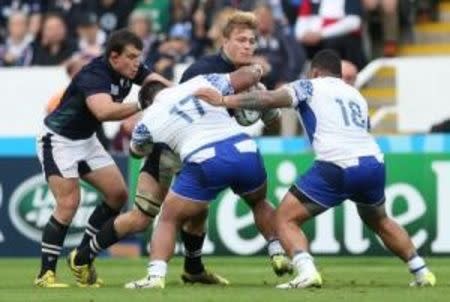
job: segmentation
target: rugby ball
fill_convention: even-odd
[[[235,109],[234,112],[234,116],[239,125],[246,126],[248,126],[253,124],[257,122],[261,117],[261,113],[260,111],[245,109]]]
[[[249,126],[255,123],[260,119],[262,115],[260,111],[247,109],[234,109],[234,115],[237,122],[242,126]],[[257,84],[249,88],[246,92],[250,92],[256,90],[266,90],[266,87],[261,83],[257,83]]]

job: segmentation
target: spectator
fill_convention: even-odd
[[[270,65],[271,69],[268,75],[264,77],[262,82],[268,89],[272,89],[284,83],[297,79],[301,72],[306,58],[306,54],[302,46],[295,39],[291,34],[283,30],[280,25],[276,25],[270,6],[264,4],[257,6],[254,12],[258,21],[258,32],[257,45],[255,54]]]
[[[33,39],[32,35],[28,33],[28,18],[26,14],[20,11],[18,11],[11,14],[8,21],[8,34],[4,45],[0,46],[0,66],[26,66],[30,64],[31,60],[31,47],[30,45]]]
[[[147,65],[152,65],[155,63],[155,59],[157,55],[157,49],[161,41],[158,37],[158,35],[152,32],[152,21],[148,15],[144,11],[140,10],[134,10],[131,14],[129,18],[128,25],[129,29],[139,37],[143,42],[143,47],[142,56],[146,62],[150,63]]]
[[[81,56],[91,58],[91,59],[98,56],[102,54],[104,49],[104,44],[107,38],[105,32],[101,30],[99,26],[98,27],[97,16],[93,13],[85,13],[80,16],[77,27],[78,39],[78,46]]]
[[[386,57],[392,57],[396,55],[398,51],[399,27],[398,0],[362,0],[363,4],[366,11],[370,12],[379,9],[381,10],[382,19],[383,39],[383,55]]]
[[[76,50],[76,46],[67,36],[67,32],[65,22],[59,14],[49,13],[44,19],[41,36],[39,40],[34,43],[33,52],[32,65],[57,65],[62,64],[73,55]]]
[[[99,26],[104,32],[108,34],[117,29],[124,28],[127,24],[128,16],[129,16],[134,7],[134,1],[114,0],[96,0],[96,3],[94,11],[96,12],[99,22]],[[162,1],[163,0],[159,0],[155,2]]]
[[[150,19],[153,23],[152,26],[152,30],[156,33],[163,33],[168,31],[169,24],[170,20],[170,0],[140,0],[136,6],[136,10],[141,10],[147,13]]]
[[[193,58],[191,52],[191,35],[190,28],[186,27],[180,24],[172,27],[169,36],[168,40],[162,43],[161,44],[158,49],[158,57],[156,58],[156,62],[153,66],[155,72],[162,74],[165,78],[174,79],[174,68],[177,63],[187,63],[193,61]]]
[[[28,30],[32,36],[36,36],[40,30],[41,25],[42,11],[43,9],[42,0],[0,0],[0,36],[6,35],[4,30],[3,30],[6,26],[8,20],[12,13],[20,11],[29,17]]]
[[[309,57],[313,56],[316,51],[325,48],[331,48],[338,52],[342,58],[348,60],[354,64],[361,70],[366,63],[365,55],[363,50],[361,32],[361,24],[362,8],[360,0],[344,0],[340,1],[332,0],[302,0],[299,10],[299,13],[295,28],[295,34],[297,39],[307,47]]]
[[[93,12],[95,9],[95,1],[83,0],[54,0],[52,1],[48,1],[47,8],[47,12],[52,12],[60,14],[62,16],[66,23],[68,31],[68,35],[72,38],[76,38],[77,34],[76,30],[79,22],[80,17],[87,12]]]
[[[212,48],[211,52],[214,53],[218,52],[222,46],[224,38],[222,34],[224,28],[227,23],[228,19],[236,10],[232,8],[227,7],[215,14],[213,20],[213,22],[207,33],[207,38],[212,42]]]

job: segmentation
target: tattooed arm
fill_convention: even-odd
[[[291,93],[284,86],[274,91],[262,91],[262,90],[233,95],[223,96],[214,89],[206,88],[199,89],[195,94],[198,97],[216,106],[223,106],[229,108],[240,108],[256,110],[261,110],[267,108],[291,107],[293,102]]]

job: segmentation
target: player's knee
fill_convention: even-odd
[[[67,198],[59,199],[56,206],[54,215],[57,216],[62,223],[66,224],[70,224],[70,223],[75,215],[79,205],[79,198],[77,197],[75,198]]]
[[[116,209],[120,209],[127,202],[128,198],[128,193],[125,187],[121,188],[114,188],[109,192],[105,194],[106,201],[108,205],[112,208]]]
[[[255,207],[262,205],[267,202],[266,198],[267,194],[267,188],[266,184],[264,184],[256,190],[252,192],[241,195],[241,196],[249,207],[253,209]]]
[[[358,205],[357,208],[358,214],[365,224],[372,228],[381,228],[384,223],[388,223],[389,219],[387,215],[385,210],[384,205],[379,206],[375,207],[374,206]]]
[[[137,208],[144,216],[148,217],[149,221],[153,221],[155,217],[159,214],[162,202],[162,200],[155,197],[150,193],[146,192],[138,192],[136,195],[135,200],[135,204]]]
[[[153,222],[154,218],[151,217],[144,213],[138,209],[137,209],[133,211],[133,217],[132,215],[133,220],[133,224],[134,232],[139,232],[143,231]]]

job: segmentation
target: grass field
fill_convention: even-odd
[[[179,276],[183,266],[180,258],[176,258],[169,264],[169,274],[165,290],[141,290],[135,291],[122,289],[124,282],[145,276],[146,259],[131,260],[119,259],[97,259],[97,270],[106,283],[105,288],[95,289],[81,289],[74,286],[74,281],[63,260],[59,265],[58,277],[62,281],[71,283],[72,287],[67,289],[43,289],[35,288],[31,285],[37,270],[38,259],[0,259],[0,271],[2,279],[0,283],[0,302],[50,301],[67,302],[75,301],[94,302],[106,301],[110,302],[159,301],[255,301],[259,302],[268,301],[359,301],[403,302],[424,301],[450,301],[450,258],[437,258],[429,259],[429,264],[438,278],[438,285],[434,288],[415,289],[407,287],[410,277],[403,263],[393,258],[380,258],[360,257],[346,258],[318,257],[317,261],[325,283],[323,289],[312,289],[283,291],[273,288],[276,284],[289,278],[278,278],[273,274],[266,258],[260,257],[208,257],[206,261],[211,268],[227,277],[233,283],[227,287],[182,285]]]

